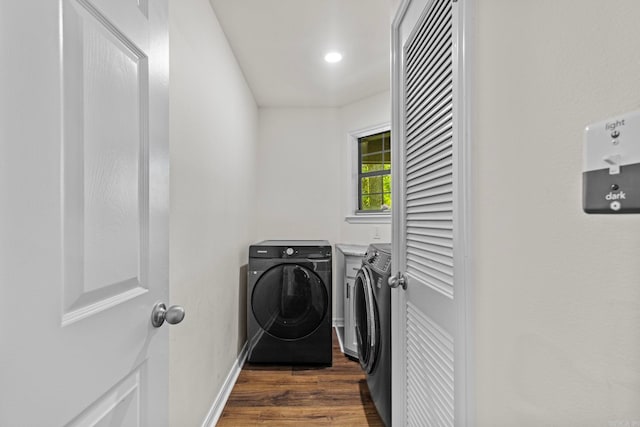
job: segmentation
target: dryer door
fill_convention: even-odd
[[[355,325],[358,350],[358,356],[363,370],[367,373],[371,373],[373,370],[378,357],[380,341],[380,330],[378,309],[373,292],[373,283],[371,269],[366,265],[361,268],[356,277],[354,288],[354,301],[356,325]]]
[[[300,339],[314,332],[320,325],[328,312],[329,305],[328,294],[325,286],[319,276],[312,270],[301,264],[290,263],[276,265],[265,272],[258,280],[253,289],[251,306],[256,320],[262,329],[271,335],[279,339],[292,340]]]

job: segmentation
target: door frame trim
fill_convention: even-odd
[[[475,329],[474,325],[475,313],[473,275],[473,236],[472,161],[472,138],[473,50],[472,41],[474,16],[474,2],[470,0],[454,0],[454,21],[457,25],[457,34],[454,35],[458,44],[454,58],[454,70],[457,72],[458,85],[455,85],[453,102],[454,118],[457,114],[457,137],[454,141],[454,150],[458,150],[458,163],[454,166],[458,175],[453,187],[458,190],[456,200],[459,207],[454,213],[457,217],[458,233],[454,237],[454,245],[463,251],[454,255],[455,259],[454,275],[460,282],[456,290],[461,301],[456,305],[456,314],[458,326],[457,332],[461,338],[457,344],[462,357],[456,359],[454,368],[462,373],[456,386],[456,399],[461,399],[462,404],[456,408],[457,426],[474,427],[476,418],[475,383]]]

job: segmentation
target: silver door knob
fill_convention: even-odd
[[[152,325],[157,328],[163,325],[165,321],[170,324],[178,324],[184,319],[185,315],[185,311],[183,307],[176,305],[171,306],[167,309],[165,303],[157,303],[153,308],[151,318]]]
[[[400,272],[399,272],[394,276],[390,276],[388,279],[388,284],[391,288],[395,288],[400,287],[404,290],[408,289],[407,288],[407,281],[406,276],[405,276]]]

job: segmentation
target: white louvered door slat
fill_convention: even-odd
[[[441,144],[446,144],[452,137],[452,130],[447,130],[449,131],[432,137],[433,138],[431,144],[426,146],[419,146],[420,149],[411,152],[407,155],[408,165],[411,165],[422,159],[422,157],[425,151],[432,149],[432,148]]]
[[[460,363],[466,331],[460,328],[459,310],[463,301],[459,293],[463,283],[459,278],[460,195],[458,133],[456,97],[459,93],[457,59],[459,0],[404,0],[394,23],[393,135],[394,139],[393,250],[393,268],[404,275],[408,287],[394,291],[393,316],[394,325],[393,348],[393,391],[392,406],[393,426],[449,427],[466,425],[466,401],[457,391],[466,372]]]
[[[406,119],[406,145],[410,153],[422,151],[407,164],[406,186],[407,190],[407,201],[420,201],[420,207],[406,207],[405,214],[407,221],[416,220],[418,215],[431,212],[441,212],[444,221],[453,222],[453,200],[452,103],[452,55],[451,0],[435,0],[426,15],[427,25],[420,28],[406,44],[406,93],[412,92],[415,96],[407,95],[405,111]],[[433,333],[435,322],[417,308],[407,311],[407,365],[417,369],[420,365],[427,373],[422,382],[417,380],[415,370],[407,370],[407,396],[424,396],[424,398],[407,400],[407,412],[410,420],[416,418],[410,414],[418,409],[421,416],[416,419],[416,425],[433,426],[453,426],[453,339],[448,339],[450,364],[436,363],[442,356],[441,346],[428,344],[438,342]],[[436,262],[433,258],[433,250],[439,248],[446,249],[438,254],[440,261],[453,266],[453,235],[443,237],[427,231],[417,234],[405,227],[407,253],[406,260],[406,274],[409,280],[413,278],[446,298],[452,299],[454,295],[453,273],[445,274],[429,266]],[[447,190],[437,194],[423,191],[434,178]],[[422,87],[416,87],[415,80],[424,82]],[[419,348],[412,346],[414,342],[424,344]],[[411,49],[415,45],[422,45],[421,49]],[[444,300],[443,305],[449,305],[450,301]],[[438,80],[442,81],[438,86],[434,85]],[[409,327],[413,321],[417,327]],[[437,138],[444,134],[448,138]]]

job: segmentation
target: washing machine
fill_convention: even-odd
[[[391,274],[391,244],[371,244],[364,255],[361,268],[356,275],[354,290],[355,322],[358,356],[361,365],[367,376],[367,383],[372,399],[381,418],[387,427],[391,425],[391,289],[388,285],[388,280]]]
[[[328,365],[332,365],[332,248],[328,241],[306,241],[268,240],[250,246],[248,266],[247,310],[248,363]]]

